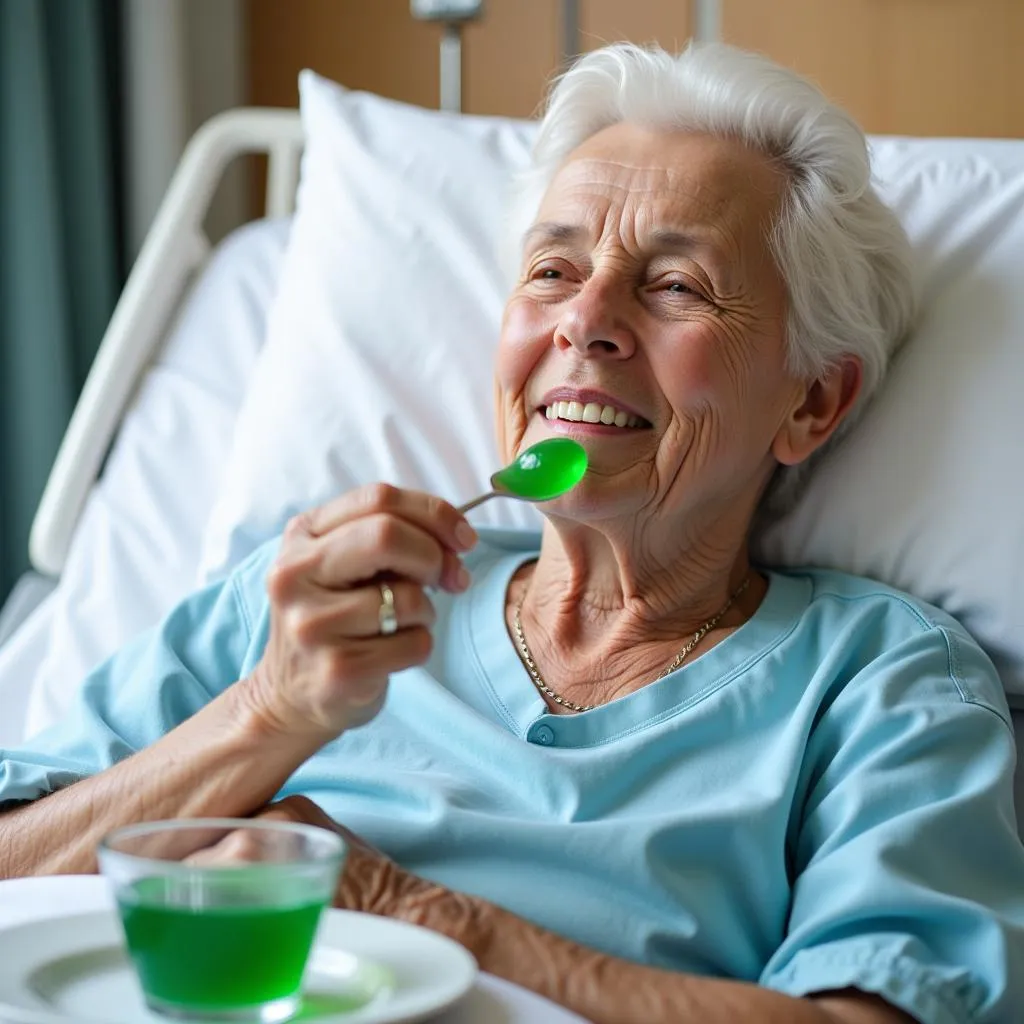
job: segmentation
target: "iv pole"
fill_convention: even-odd
[[[462,112],[462,27],[466,22],[480,17],[484,0],[411,0],[411,11],[415,18],[444,22],[440,44],[440,110],[452,112]],[[563,65],[567,67],[579,54],[579,0],[555,0],[560,6]]]

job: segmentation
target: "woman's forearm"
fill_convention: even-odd
[[[399,917],[449,935],[474,952],[482,970],[529,989],[577,1013],[595,1024],[734,1024],[755,1020],[760,1024],[911,1024],[911,1019],[880,1000],[857,993],[838,993],[818,1001],[795,998],[747,983],[701,977],[649,967],[604,954],[558,936],[490,903],[427,884],[412,885],[401,900]]]
[[[89,873],[96,870],[95,848],[102,835],[123,824],[179,817],[237,817],[250,815],[271,800],[291,774],[318,749],[319,743],[310,737],[287,737],[264,727],[261,719],[246,699],[245,683],[238,683],[151,746],[104,771],[42,799],[0,814],[0,879],[45,874]]]

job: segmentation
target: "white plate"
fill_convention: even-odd
[[[473,986],[478,971],[474,960],[462,946],[431,931],[386,918],[332,909],[324,915],[304,983],[307,1000],[297,1021],[319,1024],[391,1024],[420,1021],[451,1006]],[[124,949],[120,923],[114,910],[30,922],[0,931],[0,1020],[6,1024],[166,1024],[166,1020],[148,1011]],[[353,995],[369,1001],[358,1009],[337,1013]]]

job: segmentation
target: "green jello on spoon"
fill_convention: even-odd
[[[492,475],[490,482],[492,490],[460,507],[458,511],[463,514],[493,497],[510,497],[532,502],[544,502],[560,496],[575,487],[584,476],[588,464],[586,451],[581,445],[569,438],[549,438],[533,445],[521,454],[510,464]]]

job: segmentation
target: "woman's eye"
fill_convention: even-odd
[[[681,282],[671,282],[668,286],[667,290],[674,294],[692,294],[693,290]]]
[[[564,284],[570,279],[571,268],[548,263],[532,268],[528,276],[528,281],[538,284]]]

